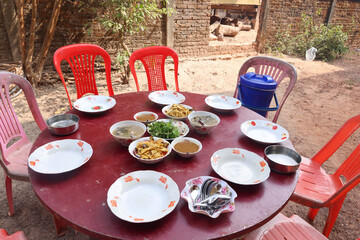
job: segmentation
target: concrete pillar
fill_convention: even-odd
[[[174,19],[172,15],[170,16],[168,13],[166,20],[166,44],[168,47],[173,48],[174,44]],[[168,4],[166,6],[167,9],[171,8],[174,9],[174,4],[175,0],[168,0]]]

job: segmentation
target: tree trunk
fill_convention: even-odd
[[[21,60],[25,75],[28,81],[36,86],[41,82],[41,78],[44,65],[47,54],[51,43],[60,11],[62,2],[62,0],[55,0],[51,17],[48,25],[46,34],[41,48],[37,58],[36,59],[36,65],[34,70],[33,65],[33,60],[36,29],[36,23],[37,11],[39,0],[32,0],[32,8],[31,25],[29,31],[29,41],[28,48],[26,48],[26,34],[24,16],[24,0],[13,0],[17,8],[17,12],[19,24],[19,40],[21,55]]]
[[[122,83],[127,84],[129,83],[130,73],[131,71],[130,66],[127,60],[126,62],[126,66],[124,66],[124,70],[125,72],[122,79]],[[130,59],[131,53],[128,47],[124,41],[121,41],[121,47],[125,50],[129,57]],[[122,39],[121,37],[120,39]]]
[[[21,61],[25,76],[30,83],[32,83],[32,76],[31,72],[28,68],[28,65],[26,65],[26,38],[25,31],[24,12],[24,0],[14,0],[15,6],[16,4],[18,18],[19,26],[19,41],[21,56]]]
[[[41,81],[41,77],[44,65],[46,58],[51,42],[52,41],[56,26],[60,12],[62,1],[63,0],[55,0],[51,17],[50,21],[48,25],[46,34],[39,54],[36,60],[36,66],[35,71],[36,77],[34,82],[36,85]]]

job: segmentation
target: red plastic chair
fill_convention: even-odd
[[[294,193],[290,200],[301,204],[310,207],[310,210],[307,216],[312,220],[314,220],[320,208],[327,207],[329,211],[323,232],[324,235],[328,237],[334,225],[347,193],[360,182],[360,143],[355,149],[336,171],[334,174],[329,175],[323,170],[321,166],[360,126],[360,115],[357,115],[346,122],[325,146],[316,154],[311,159],[303,158],[300,167],[300,171],[299,180]]]
[[[172,56],[174,63],[174,72],[176,91],[179,91],[178,80],[178,57],[175,51],[168,47],[164,46],[152,46],[136,50],[130,57],[129,62],[130,68],[134,78],[138,92],[140,90],[135,68],[135,64],[136,60],[140,60],[143,64],[147,75],[148,85],[149,91],[167,90],[166,82],[165,77],[165,61],[168,56]]]
[[[33,116],[41,131],[47,127],[38,107],[33,89],[29,82],[21,76],[5,71],[0,71],[0,82],[2,91],[0,91],[1,100],[0,105],[0,144],[2,156],[0,163],[5,172],[5,183],[10,216],[14,214],[14,209],[12,193],[12,179],[24,181],[29,181],[27,162],[28,156],[32,146],[32,142],[28,138],[21,125],[13,108],[9,94],[9,85],[14,84],[18,85],[24,93]],[[13,140],[17,141],[11,145],[10,145]]]
[[[280,213],[267,223],[259,228],[250,233],[242,238],[242,240],[275,240],[279,239],[294,240],[323,240],[328,239],[320,233],[316,229],[301,218],[299,216],[295,215],[289,218],[286,217]]]
[[[70,97],[62,72],[61,68],[61,64],[62,60],[66,60],[70,66],[72,70],[76,85],[77,99],[82,97],[85,93],[92,93],[98,96],[98,92],[95,79],[95,71],[94,67],[95,63],[95,58],[100,55],[104,60],[105,65],[106,79],[109,95],[110,96],[114,95],[111,79],[111,60],[109,55],[104,49],[99,46],[92,44],[74,44],[59,48],[55,53],[53,58],[53,62],[56,69],[61,79],[66,91],[70,106],[70,109],[72,109],[72,105]]]
[[[23,231],[19,231],[13,234],[9,235],[8,234],[6,230],[4,229],[0,229],[0,239],[3,240],[27,240],[27,239]]]
[[[242,65],[239,71],[238,77],[238,81],[237,86],[240,82],[240,76],[245,74],[252,68],[251,72],[254,72],[258,74],[267,75],[271,76],[277,83],[279,85],[284,78],[289,78],[290,81],[285,93],[284,94],[277,110],[272,121],[276,123],[284,103],[290,93],[294,87],[297,79],[297,73],[294,67],[290,64],[284,61],[274,58],[261,56],[257,56],[249,59]],[[238,98],[238,88],[236,87],[234,94],[234,98]]]

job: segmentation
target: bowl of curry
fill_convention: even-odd
[[[179,137],[172,141],[171,145],[173,150],[179,155],[184,158],[188,158],[192,157],[196,154],[201,151],[202,147],[202,146],[201,142],[194,138],[188,137]]]

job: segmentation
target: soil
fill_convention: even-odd
[[[303,156],[311,157],[330,139],[346,120],[360,113],[360,69],[360,53],[354,50],[342,59],[329,63],[317,61],[306,61],[302,59],[283,56],[278,57],[292,64],[297,69],[298,77],[296,85],[285,103],[277,123],[289,131],[291,140],[296,150]],[[15,208],[15,215],[11,217],[7,216],[8,211],[3,174],[0,174],[0,228],[5,228],[10,234],[22,229],[29,239],[73,239],[77,240],[89,238],[87,236],[70,229],[66,235],[58,238],[55,232],[51,214],[45,209],[37,198],[28,182],[13,181],[13,192]],[[207,94],[224,94],[232,97],[235,88],[238,71],[243,62],[252,56],[241,57],[227,56],[193,60],[189,59],[182,60],[179,65],[179,83],[181,91],[186,91]],[[329,239],[357,239],[360,235],[360,186],[356,186],[347,196]],[[37,100],[45,120],[55,114],[67,111],[69,107],[64,88],[60,81],[52,85],[41,86],[35,89]],[[12,100],[21,122],[30,139],[34,141],[39,132],[24,101],[24,96],[21,94]],[[290,201],[281,213],[289,217],[293,214],[297,214],[314,226],[317,230],[322,231],[327,215],[327,209],[321,209],[313,223],[307,217],[308,208]],[[330,173],[337,169],[360,141],[360,136],[358,131],[324,165],[325,170]],[[117,75],[112,74],[115,94],[126,92],[137,91],[132,79],[128,85],[120,84]],[[173,78],[173,70],[171,65],[167,69],[169,89],[174,89]],[[102,79],[99,88],[101,94],[107,94],[106,87],[103,74],[99,74]],[[146,86],[144,73],[140,69],[141,87],[145,91]],[[282,82],[277,91],[280,96],[288,83]],[[74,84],[68,86],[73,90]],[[71,94],[74,100],[75,95]]]

